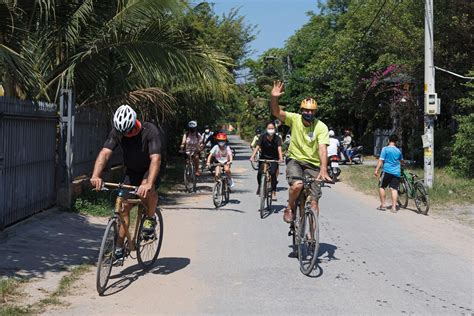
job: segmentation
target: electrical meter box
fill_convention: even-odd
[[[440,114],[440,101],[437,97],[437,93],[428,93],[430,94],[425,94],[424,105],[424,110],[425,114],[430,115],[436,115]]]

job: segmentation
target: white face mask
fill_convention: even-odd
[[[205,133],[209,133],[210,131],[211,130],[207,129],[206,128]]]
[[[225,146],[225,142],[218,142],[218,145],[221,147]]]
[[[271,136],[275,134],[275,129],[268,129],[266,130],[267,134]]]

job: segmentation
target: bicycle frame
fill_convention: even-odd
[[[407,193],[409,198],[413,199],[415,194],[414,186],[415,182],[415,178],[409,174],[409,173],[406,169],[402,168],[401,173],[403,180],[404,178],[406,182],[408,187],[407,188]]]
[[[268,183],[271,183],[270,164],[275,162],[278,163],[280,162],[277,160],[259,159],[257,161],[262,163],[263,164],[263,168],[262,173],[266,176]]]
[[[129,242],[123,245],[127,244],[129,252],[136,250],[136,241],[138,233],[139,225],[141,218],[142,218],[145,207],[140,199],[127,199],[121,196],[119,191],[119,197],[118,195],[115,201],[114,216],[118,216],[120,225],[124,225],[125,230],[126,234],[126,238]],[[138,205],[138,209],[137,213],[135,229],[134,228],[133,239],[130,233],[129,224],[125,220],[124,204]],[[131,189],[135,190],[139,187],[120,184],[110,183],[105,182],[103,186],[115,187],[121,189]],[[130,215],[129,220],[130,222]]]

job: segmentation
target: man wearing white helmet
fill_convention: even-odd
[[[330,143],[327,150],[328,156],[329,157],[338,155],[338,149],[340,145],[339,140],[335,137],[335,133],[333,130],[329,130],[329,138]]]
[[[144,223],[143,230],[144,234],[153,234],[156,225],[155,212],[158,202],[158,196],[154,185],[159,183],[159,175],[161,164],[162,143],[158,129],[154,124],[147,122],[140,122],[137,118],[136,112],[128,105],[122,105],[116,111],[114,115],[113,122],[114,127],[105,142],[103,147],[96,160],[91,180],[91,184],[99,191],[103,184],[101,174],[112,155],[114,149],[120,147],[123,153],[124,164],[126,168],[125,177],[123,183],[138,186],[137,194],[142,200],[147,207],[148,213]],[[125,235],[125,230],[121,225],[115,253],[115,257],[116,261],[123,259],[123,243]],[[124,204],[124,217],[127,222],[132,205]]]

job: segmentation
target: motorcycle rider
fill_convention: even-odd
[[[330,144],[328,147],[328,157],[334,156],[338,156],[338,154],[340,143],[338,139],[336,138],[335,133],[333,130],[329,130]]]
[[[344,137],[342,143],[343,147],[343,151],[342,152],[345,158],[345,160],[348,160],[351,165],[352,163],[352,157],[351,153],[352,147],[352,138],[351,133],[347,128],[344,132]]]

